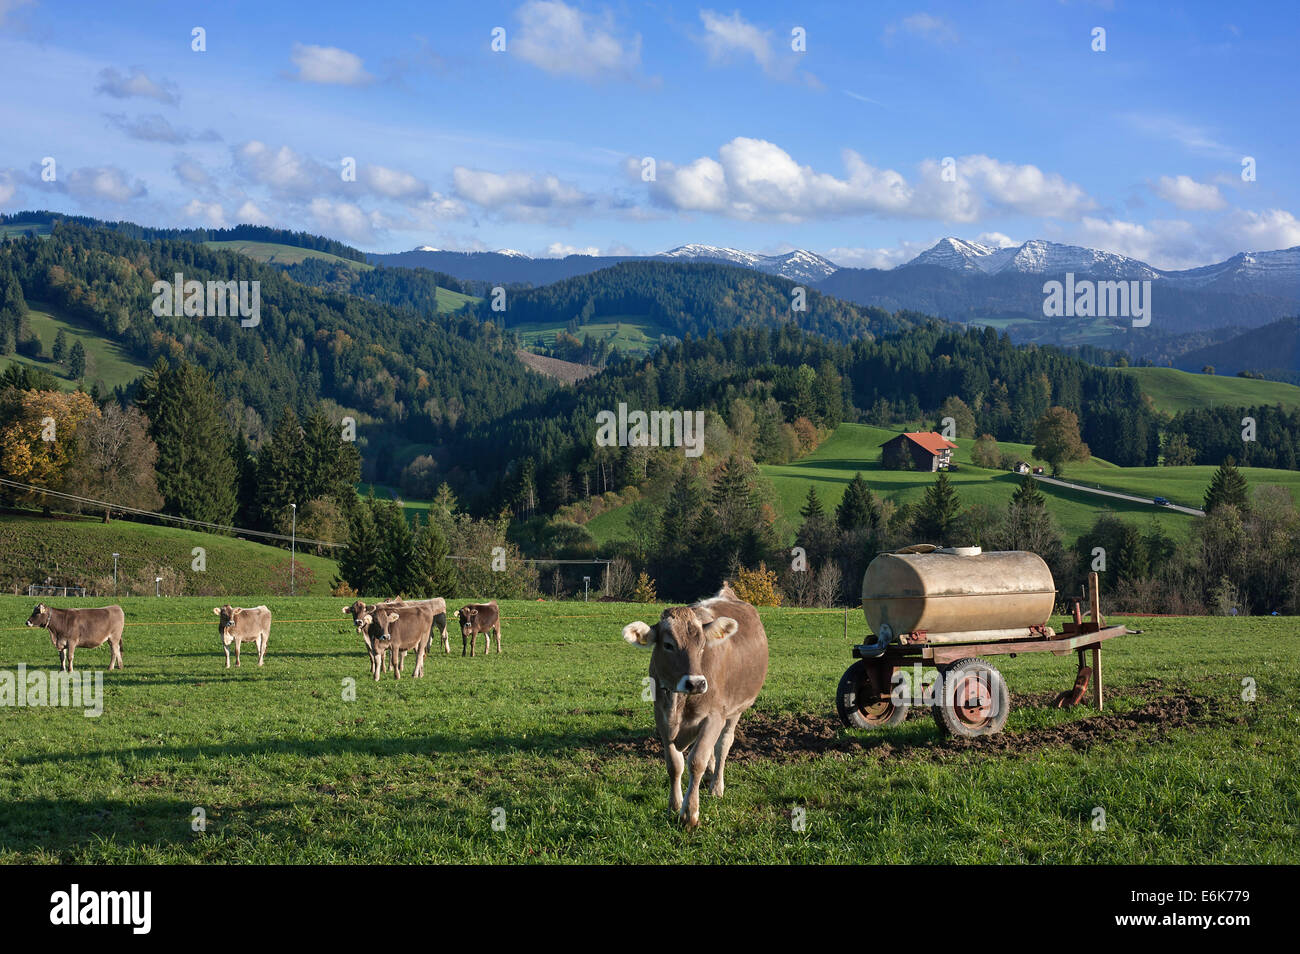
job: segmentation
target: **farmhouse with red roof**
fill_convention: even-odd
[[[880,445],[882,466],[886,469],[904,470],[913,469],[933,472],[948,469],[951,462],[951,455],[957,446],[935,432],[905,432]]]

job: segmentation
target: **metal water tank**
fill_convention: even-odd
[[[869,565],[863,578],[862,607],[873,632],[887,643],[897,639],[937,643],[982,642],[1042,635],[1055,605],[1056,592],[1050,569],[1038,554],[1025,551],[982,552],[979,547],[940,549],[923,546],[877,556]]]

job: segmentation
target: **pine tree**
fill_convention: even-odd
[[[77,340],[73,344],[68,354],[68,364],[69,376],[75,380],[80,380],[86,372],[87,354],[84,346],[81,341]]]
[[[183,361],[173,369],[161,358],[142,379],[136,402],[150,420],[150,434],[158,448],[157,485],[164,498],[166,512],[189,518],[228,525],[236,510],[238,479],[235,462],[231,454],[231,440],[220,399],[210,376],[200,367]]]
[[[298,417],[291,408],[286,408],[275,427],[270,440],[263,446],[257,460],[257,503],[263,525],[272,527],[291,504],[303,505],[312,497],[307,491],[306,469],[309,463],[305,441]]]
[[[456,590],[456,571],[453,562],[449,560],[447,543],[437,523],[429,520],[422,520],[417,517],[413,538],[413,560],[411,566],[410,592],[421,597],[452,596]]]
[[[1248,509],[1248,484],[1246,479],[1237,468],[1233,457],[1229,456],[1223,462],[1213,476],[1204,498],[1204,509],[1207,513],[1224,504],[1234,505],[1241,511]]]
[[[380,543],[378,559],[379,587],[386,592],[402,595],[416,595],[420,587],[412,572],[412,567],[415,561],[414,538],[411,527],[400,504],[394,500],[385,500],[374,503],[375,524]]]
[[[61,328],[56,335],[52,350],[52,358],[57,363],[62,364],[68,356],[68,348],[66,332]]]
[[[1013,506],[1029,506],[1046,507],[1046,496],[1039,490],[1038,483],[1030,474],[1025,474],[1019,487],[1012,496],[1011,502]]]
[[[382,587],[380,563],[381,541],[375,518],[376,502],[372,495],[355,506],[350,516],[348,544],[339,559],[339,575],[358,595],[378,596]]]
[[[918,536],[925,542],[944,544],[948,542],[947,538],[956,524],[960,510],[960,502],[956,491],[952,488],[947,471],[940,471],[935,481],[927,491],[914,519],[914,529]]]
[[[848,484],[836,512],[836,523],[841,531],[850,531],[878,526],[880,518],[879,504],[859,471]]]

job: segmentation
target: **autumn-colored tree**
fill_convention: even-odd
[[[1077,415],[1067,408],[1056,406],[1048,409],[1036,423],[1034,431],[1035,446],[1033,452],[1035,457],[1048,463],[1051,467],[1053,476],[1060,476],[1064,464],[1073,461],[1086,462],[1090,456],[1089,448],[1081,439]]]
[[[655,583],[645,571],[640,571],[632,598],[632,602],[643,603],[654,603],[658,601]]]
[[[944,400],[939,410],[939,430],[946,437],[951,436],[964,438],[975,436],[976,426],[976,421],[973,413],[969,406],[960,397],[953,395]],[[954,426],[951,432],[945,431],[944,418],[953,418]]]
[[[1001,461],[1001,454],[997,440],[990,434],[986,434],[980,436],[976,441],[972,449],[971,460],[975,466],[992,469],[999,468]]]
[[[42,391],[9,389],[0,394],[0,472],[12,480],[52,488],[60,484],[68,467],[77,456],[77,429],[86,419],[99,413],[91,397],[83,392]]]
[[[137,408],[123,409],[115,403],[109,403],[102,412],[89,415],[77,431],[78,451],[65,476],[64,488],[70,492],[124,507],[152,510],[162,507],[163,499],[156,486],[155,468],[159,450],[148,435],[148,421]],[[112,506],[103,508],[105,523],[110,519]]]
[[[777,588],[777,571],[767,569],[765,563],[760,562],[757,569],[739,568],[733,586],[734,592],[742,600],[756,606],[781,606],[782,595]]]

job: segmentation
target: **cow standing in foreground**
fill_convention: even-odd
[[[123,668],[122,641],[124,614],[120,606],[85,609],[59,609],[47,607],[42,603],[35,608],[26,623],[27,627],[42,627],[47,629],[53,644],[59,654],[61,671],[74,672],[74,655],[77,648],[96,648],[106,641],[110,643],[111,655],[109,669]]]
[[[664,746],[670,786],[670,808],[689,829],[699,825],[699,792],[705,770],[713,771],[711,795],[724,796],[724,770],[739,718],[754,703],[764,683],[768,664],[768,647],[764,629],[755,607],[739,599],[726,582],[717,595],[692,605],[667,608],[655,627],[639,621],[624,627],[623,637],[628,643],[651,649],[649,672],[655,687],[655,715],[657,734]],[[687,798],[684,805],[680,781],[687,758],[690,764]]]
[[[485,655],[490,653],[493,633],[495,633],[497,654],[501,655],[501,622],[497,604],[493,601],[488,603],[468,604],[457,611],[462,635],[462,657],[468,642],[469,656],[474,657],[478,633],[485,635]]]
[[[230,648],[233,643],[235,650],[235,666],[240,667],[240,645],[247,641],[255,642],[258,653],[258,666],[262,667],[268,642],[271,623],[271,611],[264,605],[252,608],[234,608],[228,604],[222,607],[214,607],[213,613],[219,616],[219,631],[226,657],[226,669],[230,668]]]
[[[395,678],[400,679],[406,653],[413,649],[418,652],[414,678],[423,677],[425,654],[430,640],[435,617],[434,608],[430,602],[368,605],[359,600],[342,611],[352,615],[358,631],[370,652],[372,677],[378,681],[382,672],[385,653],[391,649]]]

